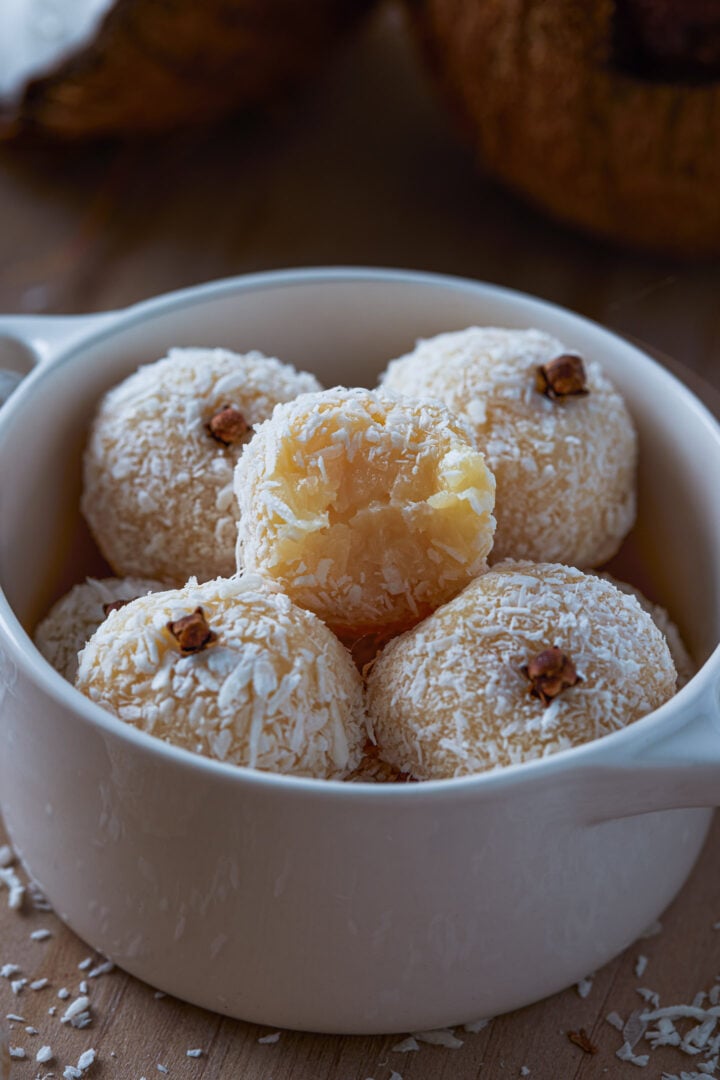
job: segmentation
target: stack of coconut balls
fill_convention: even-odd
[[[420,342],[412,353],[389,363],[378,389],[322,389],[314,376],[256,352],[239,355],[223,349],[178,349],[140,369],[104,396],[94,420],[85,454],[82,511],[115,577],[81,583],[57,603],[37,629],[36,642],[48,660],[90,698],[121,720],[180,747],[236,765],[321,779],[444,779],[541,757],[615,731],[661,705],[691,673],[691,664],[667,615],[631,589],[590,571],[614,555],[635,517],[636,435],[627,408],[593,356],[581,356],[543,332],[474,327]]]

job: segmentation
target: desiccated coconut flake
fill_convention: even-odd
[[[65,1023],[69,1022],[87,1010],[91,1000],[86,996],[82,996],[77,998],[69,1005],[61,1019],[61,1023]]]
[[[26,1058],[26,1052],[24,1048],[20,1047],[16,1047],[10,1046],[8,1050],[10,1058],[17,1059],[22,1059]]]
[[[92,979],[111,972],[113,971],[115,966],[113,962],[109,960],[106,960],[90,970],[88,973],[88,978]]]
[[[70,992],[67,988],[63,987],[57,992],[57,997],[62,1000],[66,1000],[71,996]]]
[[[30,934],[31,940],[38,941],[43,941],[47,939],[52,936],[52,932],[48,929],[42,928],[34,931]]]
[[[36,1035],[39,1033],[37,1029],[31,1026],[27,1026],[25,1029],[26,1033],[30,1035]]]
[[[657,1028],[648,1030],[644,1036],[650,1043],[653,1050],[661,1046],[671,1045],[679,1046],[681,1041],[680,1033],[676,1030],[672,1021],[667,1017],[662,1017],[657,1022]]]
[[[91,967],[93,963],[93,958],[89,956],[82,961],[77,965],[78,970],[84,971]]]
[[[9,963],[4,965],[0,969],[0,977],[6,978],[10,978],[21,971],[21,969],[19,965]]]
[[[437,1029],[429,1031],[413,1032],[412,1035],[417,1041],[432,1045],[443,1046],[450,1049],[458,1049],[463,1046],[463,1041],[456,1037],[450,1029]]]
[[[186,1051],[186,1056],[190,1058],[198,1058],[202,1056],[205,1051],[202,1049],[198,1048],[196,1049],[190,1049]]]
[[[463,1030],[469,1033],[477,1033],[486,1028],[490,1023],[493,1018],[482,1018],[475,1021],[463,1025]]]
[[[33,909],[37,911],[50,912],[53,910],[51,905],[38,885],[32,881],[27,884],[27,890]]]
[[[82,1053],[78,1061],[78,1068],[83,1072],[90,1068],[96,1059],[96,1052],[94,1048],[90,1048]]]
[[[167,1066],[163,1064],[157,1064],[156,1067],[157,1071],[166,1075],[169,1071]]]
[[[259,1037],[257,1041],[260,1044],[273,1044],[278,1042],[280,1038],[280,1031]]]
[[[34,1059],[39,1063],[46,1063],[53,1059],[54,1055],[52,1049],[49,1045],[45,1045],[38,1050]]]
[[[649,1059],[649,1054],[640,1055],[636,1055],[628,1042],[625,1042],[621,1048],[616,1053],[616,1057],[623,1061],[626,1061],[638,1066],[643,1067],[647,1066]]]
[[[592,977],[587,977],[580,980],[576,985],[577,992],[581,998],[586,998],[591,991],[593,985],[593,981]]]
[[[662,932],[662,924],[658,919],[652,923],[639,935],[639,939],[647,939],[656,936]]]
[[[45,978],[41,978],[36,980],[35,980],[29,984],[31,990],[36,991],[43,989],[49,985],[49,979]]]
[[[637,978],[641,978],[646,970],[648,962],[647,956],[641,954],[637,958],[635,966],[635,974]]]
[[[9,845],[2,845],[0,848],[0,868],[6,868],[14,863],[15,859],[14,853]]]
[[[15,871],[12,867],[0,868],[0,884],[4,884],[8,890],[8,905],[10,909],[17,910],[21,909],[25,894],[25,887]]]
[[[625,1022],[617,1012],[613,1011],[606,1016],[606,1021],[618,1031],[622,1031],[624,1027]]]
[[[418,1051],[419,1049],[418,1041],[414,1037],[411,1036],[394,1045],[391,1049],[392,1052],[404,1053],[412,1051]]]
[[[79,993],[85,995],[89,992],[89,986],[87,980],[82,980],[79,985]]]
[[[403,1080],[402,1075],[395,1071],[392,1071],[389,1080]]]
[[[14,994],[18,995],[27,984],[28,980],[25,978],[21,978],[16,980],[11,981],[11,988]]]
[[[8,1021],[20,1023],[25,1023],[25,1018],[16,1014],[12,1013],[5,1014]]]
[[[82,1073],[77,1067],[68,1064],[63,1071],[63,1080],[80,1080]]]

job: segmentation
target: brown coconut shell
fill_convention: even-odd
[[[462,0],[411,0],[410,11],[427,55],[447,96],[459,113],[484,170],[560,219],[626,243],[684,255],[720,253],[720,4],[712,0],[672,0]]]
[[[181,126],[204,124],[232,111],[264,102],[310,76],[327,58],[334,44],[370,6],[370,0],[236,0],[116,0],[91,42],[61,63],[55,70],[28,83],[20,101],[0,109],[0,138],[28,134],[70,139],[149,134]]]

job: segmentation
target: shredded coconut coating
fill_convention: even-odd
[[[471,425],[479,447],[483,450],[497,481],[496,508],[497,526],[491,562],[510,557],[594,567],[610,559],[636,519],[636,429],[622,399],[593,357],[582,356],[589,394],[553,401],[535,388],[536,367],[572,350],[556,339],[536,330],[513,330],[490,327],[473,327],[420,341],[413,352],[390,363],[381,380],[385,388],[408,396],[439,399]]]
[[[690,655],[685,645],[679,630],[664,607],[649,600],[641,591],[631,584],[617,580],[609,574],[602,573],[600,576],[609,581],[622,591],[635,597],[644,611],[648,612],[655,624],[665,637],[677,672],[677,690],[681,689],[697,673],[697,666]]]
[[[154,580],[139,578],[115,578],[97,579],[89,578],[83,583],[78,584],[57,601],[36,628],[34,638],[35,644],[48,662],[70,682],[74,681],[78,664],[78,654],[95,631],[105,619],[104,605],[118,601],[127,601],[165,588],[162,584]]]
[[[254,574],[199,584],[193,579],[183,589],[166,591],[136,600],[109,615],[81,652],[76,687],[121,720],[178,746],[226,762],[273,772],[342,779],[359,765],[368,736],[361,679],[346,649],[313,614],[295,606],[288,597]],[[193,612],[199,606],[217,640],[200,651],[184,656],[167,625]]]
[[[104,396],[92,427],[84,461],[84,486],[81,507],[101,551],[117,575],[143,575],[180,586],[192,575],[202,580],[231,575],[235,570],[237,510],[232,487],[233,472],[243,444],[225,446],[210,435],[206,424],[228,403],[238,409],[251,428],[268,417],[276,403],[321,388],[315,377],[254,351],[241,355],[222,349],[177,348],[157,362],[143,366]]]
[[[471,583],[462,593],[415,628],[389,643],[369,673],[367,688],[368,710],[382,759],[419,780],[460,776],[539,758],[587,742],[621,728],[657,708],[675,693],[676,673],[666,640],[633,595],[625,594],[608,581],[567,566],[507,560]],[[531,693],[531,683],[522,670],[534,656],[555,646],[572,659],[581,681],[564,689],[547,707]]]
[[[237,566],[258,571],[276,580],[295,602],[317,613],[346,642],[381,629],[389,631],[408,628],[448,599],[485,568],[494,530],[494,479],[464,424],[440,404],[415,402],[378,392],[338,387],[318,394],[304,395],[277,408],[244,451],[235,473],[235,489],[240,509]]]

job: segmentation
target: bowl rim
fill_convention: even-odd
[[[581,769],[617,767],[619,756],[629,766],[640,748],[664,740],[688,722],[688,708],[712,697],[716,668],[720,674],[720,642],[687,685],[657,709],[624,728],[588,742],[538,758],[478,773],[412,783],[334,780],[268,772],[207,757],[163,741],[120,720],[81,693],[46,661],[19,621],[0,586],[0,661],[3,649],[10,660],[52,700],[111,738],[129,742],[138,751],[224,783],[247,785],[274,792],[345,800],[451,798],[495,794],[499,788],[544,783],[547,778]],[[720,425],[707,407],[675,376],[636,345],[593,320],[555,303],[514,289],[456,275],[383,267],[328,266],[274,270],[229,277],[159,294],[117,311],[104,313],[99,323],[97,314],[87,316],[87,332],[80,331],[83,316],[73,317],[76,332],[66,346],[60,345],[51,359],[41,359],[0,412],[0,443],[6,418],[20,409],[44,374],[74,359],[81,352],[156,315],[169,315],[174,310],[234,294],[311,284],[388,283],[471,292],[553,314],[598,334],[614,347],[618,346],[655,377],[670,380],[673,390],[717,440],[720,454]],[[29,320],[41,329],[43,315]]]

